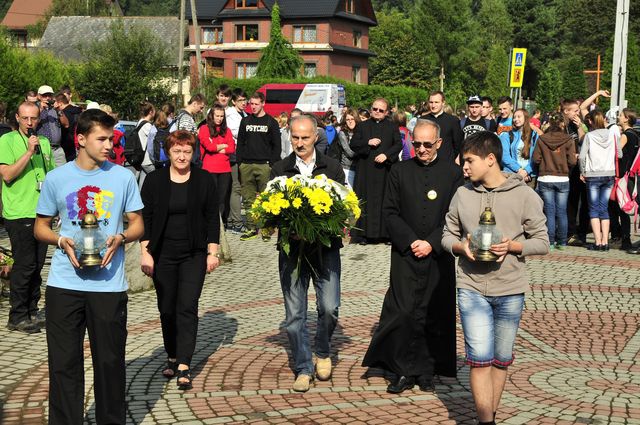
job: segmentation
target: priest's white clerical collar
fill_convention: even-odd
[[[437,152],[434,157],[429,161],[424,161],[420,160],[424,165],[428,165],[435,161],[437,158]]]

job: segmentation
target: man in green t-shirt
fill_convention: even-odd
[[[25,101],[19,105],[16,117],[20,128],[0,137],[0,175],[2,179],[2,195],[4,224],[10,239],[14,261],[10,279],[10,300],[11,306],[7,328],[27,333],[38,333],[45,323],[44,311],[38,312],[38,302],[40,298],[40,288],[42,281],[40,273],[45,261],[47,246],[37,241],[33,233],[37,204],[45,174],[56,166],[52,156],[49,141],[44,137],[35,135],[35,129],[38,125],[40,112],[34,103]]]

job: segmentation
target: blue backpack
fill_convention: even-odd
[[[331,145],[337,134],[337,133],[334,127],[330,125],[329,125],[325,127],[325,132],[327,137],[328,145]]]

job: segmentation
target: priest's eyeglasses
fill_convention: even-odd
[[[427,149],[430,149],[434,147],[440,140],[441,139],[437,139],[437,140],[433,142],[429,142],[425,141],[423,142],[417,141],[413,141],[412,144],[414,148],[416,150],[423,146]]]

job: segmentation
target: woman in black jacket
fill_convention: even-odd
[[[180,130],[172,133],[167,137],[164,147],[171,166],[153,171],[146,177],[141,193],[144,205],[143,213],[145,233],[141,240],[141,270],[153,278],[158,300],[165,349],[168,356],[167,364],[161,373],[168,378],[177,377],[178,387],[183,390],[191,388],[190,362],[195,348],[198,323],[198,302],[204,282],[205,272],[209,273],[219,265],[218,249],[220,228],[216,188],[215,182],[207,171],[190,167],[195,145],[195,137],[187,131]]]

